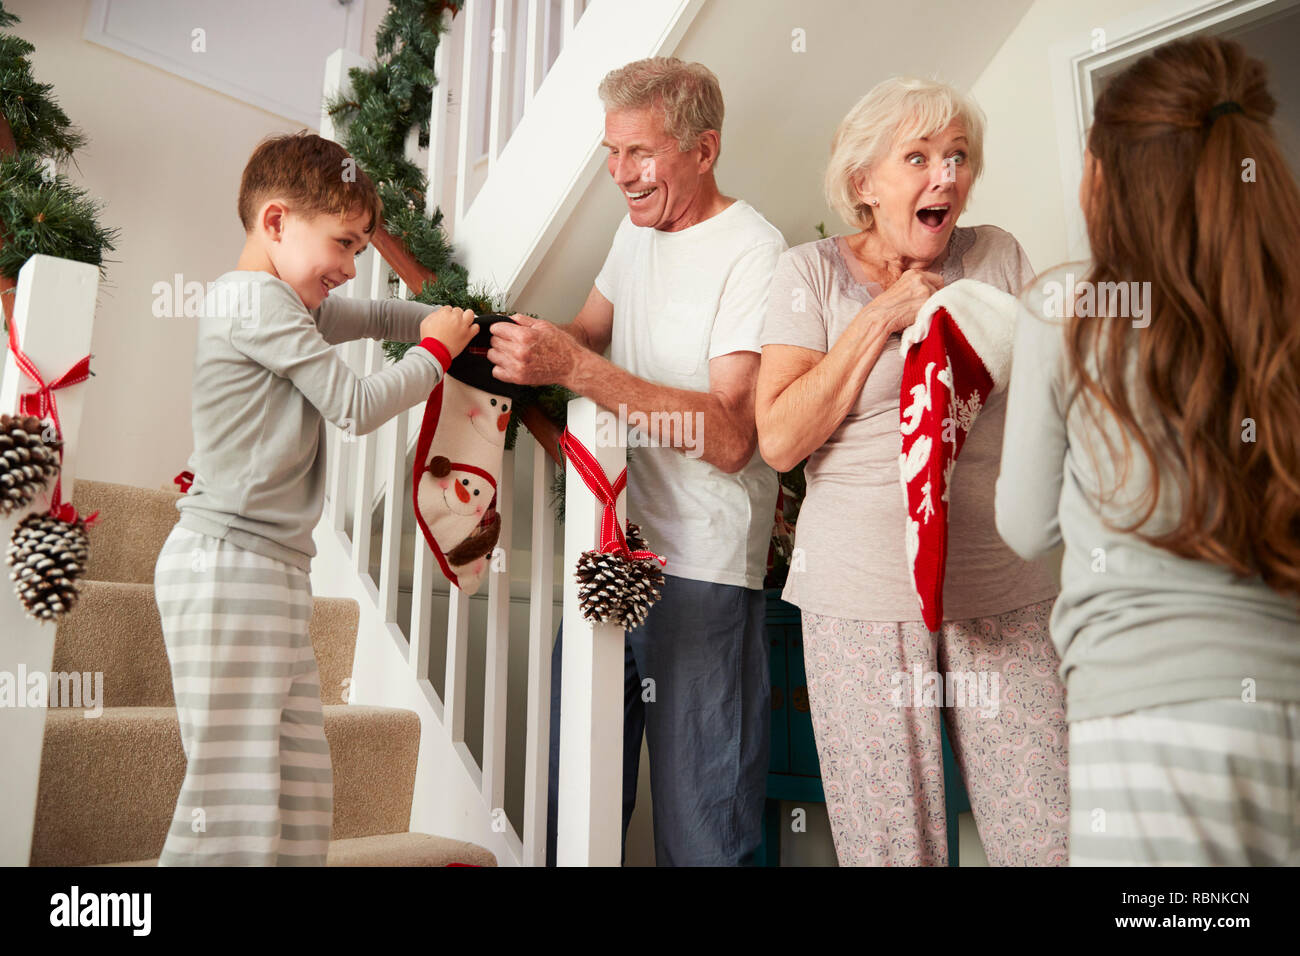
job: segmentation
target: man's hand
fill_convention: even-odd
[[[493,377],[505,382],[528,385],[568,384],[582,347],[570,336],[551,323],[522,314],[511,316],[518,325],[498,321],[492,327],[492,344],[486,356],[494,364]]]

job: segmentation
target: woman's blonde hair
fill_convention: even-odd
[[[674,57],[654,57],[630,63],[607,74],[601,83],[598,92],[606,110],[662,108],[666,133],[675,139],[681,152],[694,148],[705,131],[714,130],[720,134],[725,110],[718,78],[702,64],[686,62]]]
[[[860,229],[870,229],[874,222],[872,207],[858,198],[857,185],[865,174],[886,155],[896,140],[936,134],[956,119],[964,126],[968,144],[965,151],[974,182],[982,171],[982,144],[985,121],[984,114],[974,100],[949,85],[937,81],[908,77],[892,77],[879,83],[858,101],[841,122],[832,140],[830,157],[824,180],[824,192],[829,205],[848,224]]]

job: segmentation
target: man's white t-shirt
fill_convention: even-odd
[[[719,214],[678,232],[634,226],[625,215],[594,285],[615,307],[609,360],[638,377],[675,388],[708,392],[710,359],[737,351],[761,352],[758,339],[762,330],[768,285],[786,244],[780,232],[746,202],[737,200]],[[778,475],[756,452],[741,471],[729,475],[697,456],[710,439],[692,423],[681,432],[692,458],[671,447],[636,447],[630,436],[627,503],[629,519],[639,524],[650,548],[668,559],[663,572],[677,577],[761,589],[775,512]]]

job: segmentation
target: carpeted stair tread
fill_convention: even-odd
[[[478,845],[423,833],[406,832],[330,841],[326,866],[411,866],[442,867],[453,863],[489,867],[498,866],[495,857],[486,849]],[[158,862],[156,858],[102,865],[117,867],[154,867]]]
[[[35,865],[83,865],[155,858],[161,851],[184,776],[185,761],[174,707],[122,707],[106,709],[99,718],[86,718],[82,710],[52,709],[47,714],[31,863]],[[334,817],[332,837],[337,840],[405,832],[409,826],[420,732],[419,716],[410,710],[354,705],[324,705],[324,722],[334,770]]]
[[[78,603],[57,625],[53,672],[103,672],[104,698],[100,705],[110,707],[174,706],[172,679],[152,584],[83,580]],[[351,676],[360,611],[358,603],[351,599],[315,597],[309,631],[320,674],[322,703],[343,703],[347,688],[344,682]]]
[[[90,558],[77,607],[58,624],[52,670],[57,674],[103,673],[101,716],[87,719],[83,709],[51,708],[47,714],[31,865],[155,865],[173,815],[185,769],[168,660],[152,588],[157,555],[178,519],[178,492],[78,479],[72,500],[81,514],[100,513],[90,532]],[[361,608],[355,600],[315,597],[309,631],[320,671],[325,728],[334,770],[334,815],[328,861],[329,866],[442,866],[452,863],[496,866],[495,857],[481,846],[409,831],[420,731],[419,716],[408,710],[343,704],[353,663]]]
[[[79,513],[86,516],[98,510],[98,518],[88,530],[90,541],[90,557],[85,577],[93,580],[145,583],[152,585],[157,555],[180,515],[175,502],[182,496],[174,492],[158,491],[114,483],[77,479],[72,500]]]

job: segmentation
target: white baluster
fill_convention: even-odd
[[[404,492],[405,484],[406,456],[405,440],[408,411],[404,409],[384,425],[389,452],[385,465],[385,518],[381,553],[379,589],[380,609],[386,622],[395,622],[397,618],[398,590],[401,566],[401,551],[405,497]]]
[[[444,693],[444,724],[454,744],[463,744],[465,737],[466,694],[469,598],[457,587],[453,585],[449,587],[449,599],[447,633],[447,651]]]
[[[375,490],[376,432],[362,435],[356,435],[355,444],[356,454],[353,473],[356,484],[354,500],[354,516],[352,542],[353,566],[364,582],[368,582],[371,548],[371,533]],[[375,340],[366,340],[362,375],[369,375],[379,370],[382,351],[381,344]]]
[[[348,71],[354,67],[365,67],[368,63],[367,59],[354,51],[341,47],[328,56],[325,63],[320,131],[321,137],[338,142],[337,130],[333,120],[323,106],[341,90],[350,89]]]
[[[507,55],[509,43],[509,33],[506,0],[495,0],[494,17],[490,49],[491,61],[491,94],[489,120],[489,174],[495,165],[500,149],[504,107],[505,76],[510,59]]]
[[[567,45],[577,22],[578,12],[575,0],[563,0],[561,17],[562,21],[562,48]]]
[[[550,730],[551,658],[553,645],[554,517],[549,504],[556,466],[539,443],[533,442],[532,532],[529,604],[529,636],[526,722],[523,839],[524,865],[545,866]]]
[[[506,742],[509,637],[511,533],[512,529],[514,450],[505,451],[499,482],[496,509],[501,521],[497,547],[489,558],[488,580],[489,584],[484,693],[483,768],[483,795],[493,813],[505,805]]]
[[[480,53],[475,42],[477,18],[481,16],[482,2],[467,4],[462,10],[463,24],[462,70],[459,109],[459,127],[455,213],[455,224],[462,222],[467,205],[468,182],[476,144],[470,143],[475,102],[473,78],[476,58]]]
[[[421,531],[415,536],[414,549],[414,562],[412,574],[412,593],[409,650],[409,664],[418,679],[427,679],[429,671],[431,628],[431,610],[435,560]]]
[[[434,66],[436,82],[433,90],[430,120],[430,138],[426,169],[428,181],[425,212],[430,217],[442,201],[446,183],[446,134],[449,121],[448,92],[445,84],[447,48],[452,42],[451,15],[449,9],[442,12],[443,21],[447,28],[442,34],[435,56]]]
[[[545,26],[543,18],[542,0],[523,0],[526,4],[526,24],[525,81],[524,86],[525,110],[532,101],[545,65],[544,56]]]

